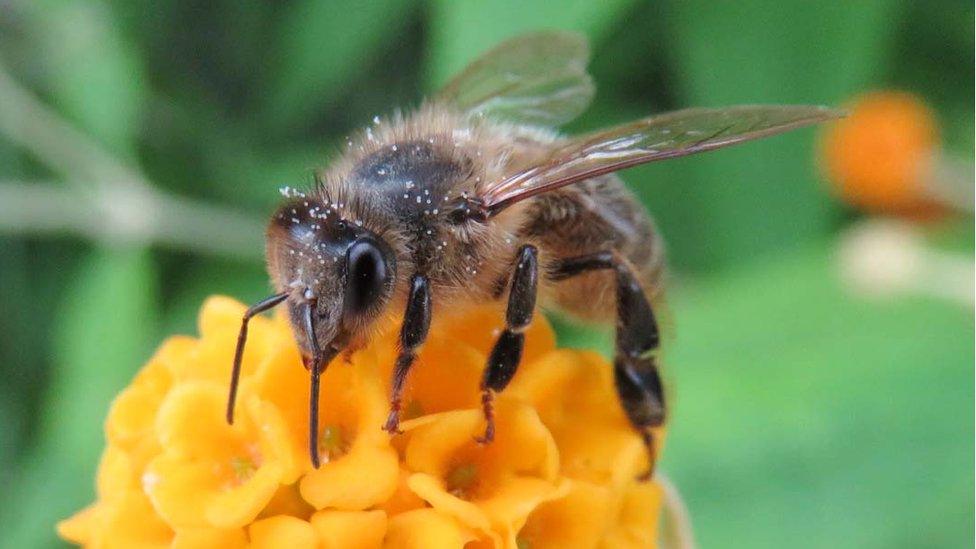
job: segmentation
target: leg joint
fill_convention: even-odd
[[[556,281],[564,280],[587,272],[614,268],[619,263],[612,251],[605,250],[599,252],[558,260],[551,268],[549,274],[550,279]]]

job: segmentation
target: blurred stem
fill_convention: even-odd
[[[42,162],[71,181],[77,182],[80,178],[120,185],[135,185],[146,184],[140,175],[116,160],[90,139],[41,102],[28,90],[15,81],[4,67],[0,64],[0,131],[13,141],[31,152]]]
[[[111,242],[153,242],[181,249],[241,258],[253,259],[261,257],[263,228],[260,220],[246,214],[217,206],[203,204],[158,190],[136,169],[117,159],[88,136],[80,132],[13,79],[0,64],[0,132],[29,151],[41,161],[74,185],[74,189],[19,183],[0,183],[0,230],[23,233],[75,232],[91,238]]]
[[[662,545],[668,549],[692,549],[696,547],[689,512],[676,486],[669,477],[658,471],[655,479],[662,488],[664,505],[663,512],[664,525],[660,528]]]
[[[126,186],[115,189],[108,185],[98,185],[94,192],[35,183],[0,182],[0,232],[19,234],[49,234],[76,233],[95,240],[110,243],[122,243],[135,241],[152,242],[178,249],[245,259],[261,258],[263,228],[257,219],[235,212],[221,210],[176,196]]]
[[[973,162],[963,158],[940,153],[934,160],[932,174],[927,180],[922,180],[931,196],[943,204],[959,211],[970,213],[974,212],[974,166]]]

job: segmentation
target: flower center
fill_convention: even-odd
[[[236,484],[240,484],[248,480],[256,471],[257,467],[255,462],[249,458],[236,456],[231,459],[230,466],[234,477],[234,481]]]
[[[467,463],[458,466],[451,470],[445,478],[447,491],[453,495],[460,498],[465,499],[470,496],[477,483],[477,466],[472,463]]]
[[[423,407],[419,400],[414,399],[409,401],[403,412],[403,417],[405,420],[414,419],[422,416],[424,413]]]
[[[319,439],[319,445],[320,457],[323,462],[328,462],[332,459],[340,457],[346,453],[348,449],[348,443],[341,427],[337,425],[326,425],[323,429]]]

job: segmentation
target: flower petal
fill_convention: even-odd
[[[57,533],[62,538],[70,542],[82,545],[90,544],[97,531],[101,517],[99,515],[103,512],[102,504],[92,504],[66,519],[59,521],[56,526]]]
[[[102,455],[99,464],[96,479],[96,492],[102,501],[112,501],[122,496],[128,491],[139,488],[139,479],[130,457],[126,452],[115,446],[108,445]]]
[[[290,419],[290,435],[293,447],[300,447],[307,473],[300,483],[302,497],[318,509],[329,507],[347,510],[360,510],[377,505],[390,497],[395,492],[399,473],[398,456],[391,444],[389,435],[380,429],[388,411],[385,393],[375,369],[359,363],[348,364],[338,359],[329,366],[322,378],[322,400],[319,417],[320,453],[323,462],[319,469],[313,469],[307,456],[308,419],[306,401],[296,398],[292,387],[302,386],[302,395],[307,394],[307,373],[298,364],[289,364],[281,357],[270,361],[262,372],[260,394],[283,409]],[[333,433],[335,438],[326,441],[327,433]]]
[[[602,484],[612,481],[629,482],[644,471],[647,466],[643,445],[638,435],[628,422],[617,399],[611,369],[605,359],[594,353],[565,350],[561,350],[546,355],[537,361],[523,367],[522,376],[514,380],[507,393],[512,398],[519,398],[531,403],[554,438],[559,449],[562,473],[571,478]],[[660,439],[664,432],[655,432]]]
[[[131,547],[162,548],[168,547],[173,537],[173,531],[159,519],[145,495],[135,489],[119,495],[113,502],[100,503],[90,507],[58,525],[58,534],[71,541],[91,546],[111,548],[127,548]]]
[[[392,447],[375,447],[367,445],[360,445],[352,448],[349,453],[334,461],[324,464],[320,468],[306,475],[300,483],[301,494],[306,500],[318,509],[329,507],[347,510],[362,510],[382,502],[391,497],[396,490],[399,473],[398,457]]]
[[[204,463],[187,463],[177,457],[162,455],[152,461],[143,477],[144,489],[158,513],[167,523],[179,528],[201,528],[210,526],[205,518],[207,505],[211,499],[209,492],[217,489],[211,466]],[[206,493],[201,487],[207,487]]]
[[[505,325],[505,308],[500,304],[493,304],[474,308],[454,317],[439,319],[432,328],[431,336],[441,336],[457,342],[459,340],[487,356]],[[542,314],[537,314],[525,332],[525,348],[523,352],[523,362],[530,362],[555,348],[555,333]]]
[[[176,455],[191,457],[204,456],[224,456],[229,460],[239,449],[246,439],[247,429],[240,420],[234,426],[227,425],[223,412],[226,395],[223,389],[218,385],[199,382],[181,384],[174,389],[163,402],[157,417],[156,427],[162,446],[168,451]]]
[[[462,526],[453,518],[440,513],[432,509],[417,509],[393,516],[390,520],[383,549],[450,549],[464,547],[466,543],[479,539],[470,530]]]
[[[662,488],[658,484],[651,482],[633,483],[624,489],[616,515],[612,518],[611,527],[599,547],[609,549],[632,547],[637,548],[650,547],[656,545],[656,535],[663,497]]]
[[[173,530],[155,514],[150,502],[143,493],[136,491],[130,491],[126,496],[107,509],[104,528],[106,533],[103,538],[108,546],[115,547],[167,547],[173,538]]]
[[[150,462],[143,477],[143,486],[161,515],[172,525],[182,528],[205,527],[236,528],[251,522],[269,502],[280,486],[297,476],[296,462],[287,443],[287,427],[274,406],[253,397],[247,399],[237,422],[231,427],[223,421],[224,392],[220,387],[204,382],[191,382],[175,388],[161,406],[158,421],[159,438],[166,452]]]
[[[242,529],[238,528],[230,529],[201,528],[197,529],[182,529],[177,531],[170,549],[208,549],[218,547],[222,549],[229,549],[244,548],[248,546],[247,537]]]
[[[444,479],[459,463],[479,462],[478,472],[481,477],[508,474],[536,475],[547,480],[554,480],[557,472],[558,462],[558,450],[552,438],[534,410],[520,402],[500,397],[495,406],[496,434],[494,442],[483,446],[477,444],[474,439],[483,434],[484,422],[481,410],[463,410],[439,414],[435,420],[412,431],[406,450],[405,460],[410,470],[426,472]]]
[[[435,509],[449,516],[454,517],[466,526],[484,532],[490,532],[490,521],[486,514],[479,506],[451,494],[447,491],[445,483],[437,477],[423,473],[415,473],[408,480],[408,485],[413,492],[426,501]]]
[[[613,495],[610,488],[580,481],[570,481],[566,493],[561,497],[544,502],[533,511],[517,535],[518,542],[534,549],[556,549],[573,546],[584,547],[595,547],[604,536],[609,525]]]
[[[162,400],[172,385],[172,375],[169,368],[171,364],[180,362],[176,357],[187,353],[198,342],[191,338],[178,336],[170,338],[162,344],[148,364],[139,372],[131,384],[117,396],[113,402],[106,421],[106,436],[111,443],[130,449],[142,443],[143,439],[152,437],[155,417]]]
[[[394,494],[381,504],[379,508],[385,511],[387,515],[392,517],[398,514],[425,507],[426,502],[410,489],[408,483],[411,473],[405,469],[401,469],[398,477],[397,486]]]
[[[498,533],[513,544],[515,543],[515,534],[521,529],[530,513],[543,502],[560,497],[567,492],[568,486],[565,482],[557,485],[535,478],[520,478],[516,477],[500,481],[494,491],[494,495],[489,499],[478,503],[492,521],[494,532]]]
[[[109,444],[125,451],[131,468],[135,471],[141,472],[149,460],[161,451],[155,431],[155,419],[162,401],[173,385],[172,368],[181,361],[181,357],[186,357],[197,344],[197,339],[181,336],[176,336],[168,339],[161,345],[149,362],[136,376],[132,383],[114,399],[105,423],[105,433]]]
[[[207,299],[201,309],[198,319],[198,327],[201,335],[198,347],[193,355],[182,361],[173,369],[174,376],[178,381],[203,380],[226,383],[229,378],[235,351],[237,338],[246,306],[230,298],[222,296],[214,296]],[[271,351],[282,343],[282,336],[288,337],[276,328],[271,320],[262,316],[256,316],[249,320],[248,338],[242,362],[242,378],[249,378]]]
[[[291,549],[314,549],[318,547],[319,543],[315,529],[309,522],[295,517],[278,515],[254,522],[249,528],[251,544],[250,549],[273,549],[284,547]]]
[[[458,409],[473,408],[480,405],[480,382],[485,364],[485,355],[474,348],[447,337],[432,336],[422,349],[415,364],[411,369],[403,393],[403,406],[402,419],[408,420],[428,414]]]
[[[250,478],[235,488],[223,490],[213,496],[206,509],[206,517],[209,524],[220,527],[240,527],[252,522],[271,499],[279,487],[282,476],[280,468],[273,465],[265,465],[258,468]]]
[[[258,518],[267,518],[279,515],[286,515],[307,520],[314,513],[314,508],[306,501],[301,497],[298,484],[294,483],[279,486],[271,500],[262,511]]]
[[[387,517],[383,511],[346,511],[326,510],[315,513],[310,520],[324,549],[377,549],[381,547],[387,528]]]

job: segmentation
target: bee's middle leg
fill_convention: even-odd
[[[481,443],[490,443],[495,436],[493,396],[504,389],[512,379],[518,367],[524,347],[524,331],[531,322],[536,302],[538,275],[538,251],[534,245],[522,245],[517,253],[517,261],[511,283],[505,321],[505,328],[492,348],[481,384],[483,412],[487,423],[484,435],[476,440]]]

